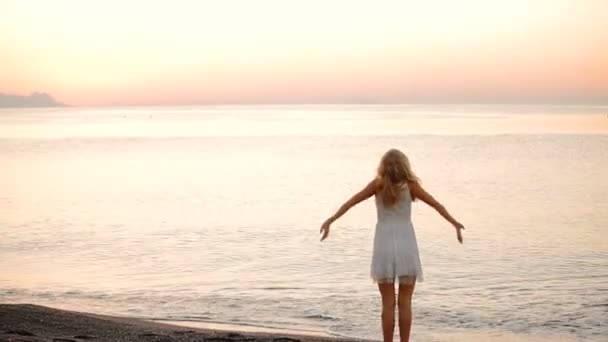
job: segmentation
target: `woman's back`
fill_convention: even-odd
[[[393,205],[388,207],[384,205],[382,197],[378,192],[375,196],[377,218],[378,222],[383,221],[395,221],[395,223],[401,222],[403,224],[411,224],[411,212],[412,198],[408,187],[405,185],[401,188],[400,199]]]
[[[408,188],[405,184],[401,189],[397,202],[391,206],[385,206],[381,195],[376,195],[377,220],[374,242],[371,269],[371,278],[380,283],[417,279],[422,281],[422,270],[416,238],[411,218],[411,210],[412,198]]]

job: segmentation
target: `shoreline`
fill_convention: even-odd
[[[254,327],[250,328],[229,324],[213,324],[209,323],[143,320],[137,318],[121,317],[58,309],[32,304],[0,304],[0,342],[18,341],[27,342],[70,342],[93,341],[105,342],[118,341],[192,342],[197,341],[234,342],[328,342],[354,341],[367,342],[371,340],[336,337],[312,333],[260,328]]]
[[[223,323],[154,320],[106,315],[60,309],[31,304],[0,304],[0,342],[132,342],[136,341],[149,342],[344,342],[371,342],[375,340],[335,336],[322,332],[290,330]],[[451,342],[479,341],[490,342],[571,342],[583,341],[593,342],[602,340],[596,336],[582,339],[571,336],[561,336],[557,334],[525,334],[494,331],[471,331],[460,329],[450,329],[439,331],[426,331],[422,335],[414,336],[414,341]]]

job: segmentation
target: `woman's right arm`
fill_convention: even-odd
[[[411,193],[413,197],[421,200],[433,208],[443,217],[454,226],[457,231],[457,238],[460,243],[464,242],[463,241],[461,230],[464,230],[464,226],[450,215],[446,208],[434,198],[434,197],[424,190],[420,184],[413,182],[408,184]]]

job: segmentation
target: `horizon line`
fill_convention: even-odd
[[[59,108],[94,108],[139,107],[228,107],[251,106],[353,106],[532,106],[555,107],[608,107],[608,101],[604,102],[566,102],[562,103],[548,102],[378,102],[374,103],[366,102],[271,102],[231,103],[186,103],[164,104],[109,104],[87,105],[76,105],[63,103],[55,106],[32,106],[0,107],[0,109],[10,109]]]

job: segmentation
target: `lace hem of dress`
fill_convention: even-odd
[[[372,277],[373,281],[379,284],[394,284],[394,283],[410,285],[415,284],[416,281],[422,281],[422,279],[415,276],[408,275],[406,276],[400,276],[396,278],[398,279],[392,278],[387,278],[377,279]]]

